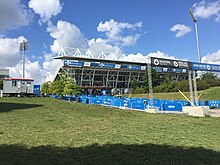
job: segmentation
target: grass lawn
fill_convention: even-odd
[[[206,90],[202,91],[198,91],[198,95],[200,95],[202,93],[201,97],[198,99],[206,101],[209,100],[220,100],[220,87],[213,87],[211,88],[210,88]],[[162,99],[167,100],[185,100],[185,98],[178,92],[173,92],[168,93],[154,93],[154,98]],[[149,95],[147,94],[131,94],[130,97],[137,97],[141,98],[145,97],[149,98]],[[189,99],[190,97],[190,96],[189,92],[183,92]]]
[[[0,98],[0,164],[66,164],[148,164],[220,164],[220,118],[213,118],[209,117],[203,118],[198,118],[181,115],[149,114],[142,112],[128,111],[92,105],[87,105],[48,98]]]

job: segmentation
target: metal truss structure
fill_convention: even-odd
[[[78,67],[61,67],[55,79],[55,81],[61,78],[60,77],[59,75],[67,74],[73,79],[73,83],[74,83],[85,89],[112,89],[114,88],[121,89],[123,94],[123,89],[130,89],[132,81],[136,80],[140,83],[143,83],[144,77],[146,71],[134,71],[124,70],[100,68],[82,67],[84,68]]]
[[[130,91],[132,82],[135,80],[140,83],[143,83],[146,78],[145,74],[147,74],[147,70],[149,62],[145,59],[140,62],[130,61],[126,61],[122,60],[127,56],[123,55],[117,59],[113,53],[106,53],[102,52],[98,55],[93,55],[90,50],[81,49],[75,48],[61,48],[61,49],[58,55],[55,59],[60,59],[64,62],[69,60],[73,61],[78,64],[81,62],[85,63],[79,66],[71,65],[64,65],[60,68],[56,76],[55,81],[62,77],[58,75],[68,74],[72,79],[74,83],[85,89],[111,89],[115,88],[121,91],[119,93],[123,93],[126,91]],[[186,71],[186,73],[177,73],[172,76],[176,81],[184,79],[187,79],[188,75]],[[118,65],[122,65],[125,64],[129,66],[133,65],[138,66],[142,69],[136,70],[128,69],[124,69],[116,67]],[[115,66],[112,68],[102,67],[101,63],[110,63]],[[97,63],[101,65],[94,67],[90,63]],[[166,75],[169,72],[160,72],[160,74]],[[85,64],[89,63],[90,65]]]
[[[118,58],[114,53],[110,52],[105,52],[103,51],[98,54],[94,54],[88,49],[71,48],[67,47],[61,47],[60,51],[59,52],[57,57],[81,57],[95,59],[112,60],[121,61],[125,61],[127,58],[128,57],[124,54],[123,54]],[[149,60],[145,58],[143,58],[138,60],[142,61],[138,63],[149,63]],[[130,58],[129,61],[132,62],[137,62],[136,59],[132,58]]]

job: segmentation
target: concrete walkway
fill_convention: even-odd
[[[220,117],[220,109],[210,109],[209,112],[210,112],[210,116],[213,117]]]

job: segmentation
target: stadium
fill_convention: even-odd
[[[142,62],[132,61],[125,61],[126,55],[123,54],[122,56],[118,58],[112,53],[106,53],[102,52],[94,55],[90,50],[81,49],[77,48],[61,48],[61,49],[58,55],[55,59],[62,60],[62,65],[56,75],[54,81],[59,80],[61,75],[66,74],[72,78],[74,83],[81,87],[82,89],[86,89],[91,95],[95,90],[110,90],[115,89],[121,94],[127,93],[131,92],[131,85],[132,81],[136,80],[141,83],[144,81],[144,77],[147,72],[147,68],[150,63],[150,59],[141,59]],[[153,66],[154,69],[161,74],[165,75],[172,72],[173,73],[173,79],[177,81],[180,80],[187,79],[188,77],[187,70],[179,68],[169,68]]]

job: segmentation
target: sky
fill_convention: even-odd
[[[135,61],[139,61],[150,56],[181,59],[196,62],[198,61],[195,31],[194,24],[188,12],[190,7],[197,20],[202,62],[220,64],[220,0],[212,0],[208,1],[200,0],[181,1],[171,0],[119,0],[76,0],[72,1],[64,0],[0,0],[0,68],[8,68],[10,72],[10,77],[22,77],[22,54],[19,50],[19,44],[24,40],[29,42],[29,49],[26,53],[26,77],[35,79],[35,84],[40,84],[46,81],[51,81],[61,65],[61,61],[52,59],[58,55],[58,53],[61,47],[66,47],[88,49],[92,52],[94,56],[98,56],[101,52],[114,53],[118,58],[123,54],[127,55],[124,60]]]

